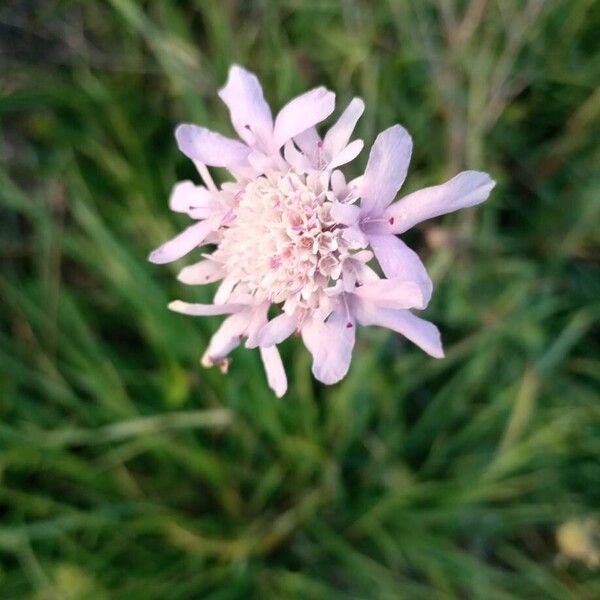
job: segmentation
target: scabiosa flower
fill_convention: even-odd
[[[439,332],[435,325],[414,315],[410,309],[425,309],[432,294],[432,283],[420,258],[397,236],[423,220],[484,202],[495,184],[485,172],[465,171],[444,184],[426,188],[392,202],[405,179],[413,145],[407,130],[396,124],[376,137],[364,175],[348,182],[339,167],[353,160],[363,148],[362,140],[350,141],[355,126],[364,109],[363,101],[355,97],[322,139],[315,126],[334,112],[335,94],[320,86],[288,102],[274,119],[255,75],[234,64],[219,95],[229,109],[232,123],[240,139],[234,140],[196,125],[182,124],[174,132],[180,150],[193,161],[205,185],[184,181],[175,185],[170,198],[171,210],[186,213],[197,222],[150,254],[149,260],[155,263],[173,262],[200,246],[214,246],[201,260],[179,272],[179,281],[195,286],[220,281],[212,304],[196,304],[175,300],[168,307],[187,316],[227,315],[202,357],[202,364],[228,370],[228,354],[244,340],[247,348],[259,348],[270,386],[280,398],[288,387],[277,345],[295,332],[300,335],[313,358],[312,372],[319,381],[331,385],[344,377],[349,369],[357,324],[383,326],[401,334],[435,358],[444,357]],[[225,167],[234,179],[217,187],[207,167]],[[383,277],[373,268],[378,261]]]

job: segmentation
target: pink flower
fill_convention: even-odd
[[[227,315],[205,352],[201,364],[227,369],[230,352],[244,341],[247,348],[259,348],[270,386],[279,397],[286,393],[287,379],[276,345],[297,332],[313,356],[313,375],[325,384],[332,384],[343,378],[349,369],[357,324],[383,326],[402,334],[435,358],[444,357],[439,332],[434,325],[412,314],[411,309],[426,309],[433,287],[420,258],[396,236],[421,221],[485,201],[495,184],[486,173],[466,171],[444,184],[417,191],[392,203],[406,176],[412,144],[409,134],[399,124],[382,132],[373,144],[364,176],[348,182],[338,167],[354,159],[362,149],[363,141],[350,139],[365,105],[355,97],[322,139],[314,127],[334,112],[334,93],[319,87],[291,100],[273,119],[256,76],[234,64],[220,96],[228,107],[239,141],[195,125],[181,124],[175,132],[180,150],[194,162],[205,185],[185,181],[174,185],[170,200],[172,210],[186,213],[197,222],[150,254],[149,260],[156,263],[174,262],[199,246],[213,244],[213,251],[179,273],[179,281],[196,286],[221,281],[212,304],[192,304],[176,300],[168,306],[176,312],[196,316]],[[227,168],[234,180],[217,187],[212,179],[207,166]],[[375,256],[385,277],[381,278],[369,264]],[[278,313],[269,321],[267,316],[272,306]]]

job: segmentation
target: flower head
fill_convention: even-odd
[[[364,175],[349,182],[338,168],[354,159],[363,148],[362,140],[351,141],[353,130],[364,109],[363,101],[355,97],[322,139],[315,126],[334,112],[335,95],[324,88],[316,88],[290,101],[274,119],[256,76],[236,65],[230,68],[228,81],[218,94],[229,109],[232,122],[240,140],[234,140],[196,125],[182,124],[175,130],[179,149],[194,162],[205,185],[184,181],[174,185],[170,200],[172,210],[186,213],[196,222],[150,254],[149,260],[156,263],[173,262],[200,246],[213,245],[213,251],[179,273],[179,280],[195,286],[220,281],[212,304],[191,304],[177,300],[168,305],[172,310],[189,315],[227,315],[203,354],[202,365],[228,368],[228,354],[243,341],[248,348],[259,348],[270,386],[279,397],[286,393],[287,379],[276,345],[294,333],[299,333],[313,358],[313,375],[325,384],[333,384],[344,377],[350,365],[357,324],[383,326],[398,332],[436,358],[444,357],[438,329],[432,324],[414,315],[410,309],[425,309],[432,294],[432,283],[420,258],[397,236],[423,220],[483,202],[495,184],[485,172],[465,171],[444,184],[423,189],[392,202],[406,177],[412,146],[411,137],[399,124],[382,132],[374,142]],[[207,167],[225,167],[234,179],[217,187]],[[270,307],[275,307],[276,315],[268,320]],[[377,259],[383,278],[373,267]]]

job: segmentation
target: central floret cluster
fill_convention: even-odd
[[[432,294],[432,283],[420,258],[397,236],[424,220],[485,201],[495,184],[485,172],[465,171],[444,184],[426,188],[393,201],[406,176],[413,143],[407,130],[396,124],[378,135],[371,149],[364,175],[348,182],[339,168],[354,159],[363,148],[362,140],[350,140],[364,108],[362,100],[354,98],[322,139],[315,126],[334,112],[335,95],[324,88],[316,88],[288,102],[274,120],[256,76],[234,64],[220,96],[229,108],[232,123],[241,140],[234,140],[195,125],[181,124],[175,132],[180,150],[194,162],[205,184],[197,185],[188,180],[175,185],[169,203],[174,211],[186,213],[197,222],[150,254],[152,263],[171,263],[203,245],[213,244],[217,249],[181,271],[178,278],[186,284],[201,285],[221,281],[212,304],[192,304],[176,300],[169,305],[173,311],[196,316],[228,315],[207,346],[201,362],[205,366],[217,365],[226,371],[229,353],[241,343],[260,350],[270,386],[279,397],[287,391],[287,380],[277,345],[295,332],[300,334],[313,359],[312,371],[317,379],[329,385],[343,379],[349,368],[355,340],[356,324],[382,326],[398,332],[436,358],[444,356],[437,327],[413,314],[410,309],[425,309]],[[207,167],[226,167],[234,179],[217,187]],[[368,265],[376,257],[379,267]]]
[[[340,278],[344,258],[348,255],[349,244],[342,237],[342,230],[331,216],[331,194],[327,188],[328,180],[315,174],[298,174],[291,171],[285,174],[275,173],[251,180],[240,194],[233,221],[224,231],[218,247],[212,258],[221,263],[232,286],[232,294],[248,294],[257,304],[266,301],[275,304],[286,303],[285,309],[291,311],[297,308],[316,309],[325,300],[324,291],[331,281]]]

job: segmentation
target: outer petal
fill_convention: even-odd
[[[201,362],[203,366],[209,367],[223,362],[229,353],[238,346],[252,316],[252,312],[248,310],[244,310],[234,314],[224,320],[220,327],[211,339],[209,345],[202,358]]]
[[[302,328],[302,335],[304,343],[313,356],[312,372],[316,379],[326,384],[333,384],[341,380],[348,372],[355,340],[355,326],[352,318],[349,318],[341,306],[332,312],[326,322],[320,322],[315,319],[309,319]]]
[[[169,208],[175,212],[189,213],[190,209],[202,209],[209,208],[214,204],[214,200],[210,192],[203,186],[198,186],[189,180],[185,180],[175,184],[172,189],[169,200]]]
[[[348,188],[344,174],[339,170],[334,170],[331,175],[330,181],[332,190],[336,198],[341,201],[348,195]]]
[[[270,347],[280,343],[292,334],[296,329],[298,325],[297,319],[293,316],[282,313],[267,323],[257,334],[253,340],[248,340],[247,347],[254,347],[258,346],[265,347]]]
[[[260,347],[260,353],[265,369],[269,386],[275,393],[278,398],[281,398],[287,390],[287,379],[279,352],[275,346],[273,346],[266,348]]]
[[[328,169],[334,169],[353,160],[362,150],[364,146],[364,142],[361,140],[354,140],[339,152],[333,156],[332,160],[327,166]]]
[[[213,299],[214,304],[222,304],[226,303],[230,296],[234,288],[239,281],[235,278],[230,276],[226,276],[222,281],[217,290]]]
[[[412,139],[406,130],[399,125],[394,125],[378,135],[371,150],[361,186],[361,207],[365,215],[379,215],[391,203],[404,181],[406,176],[412,150]]]
[[[225,274],[220,263],[210,259],[206,259],[186,267],[181,270],[178,276],[178,280],[189,285],[194,285],[207,284],[222,279],[225,275]]]
[[[220,97],[229,109],[232,123],[237,133],[248,145],[253,146],[257,141],[261,143],[265,150],[270,146],[273,127],[273,121],[271,111],[264,98],[262,87],[254,74],[237,65],[232,65],[230,68],[227,83],[219,92]]]
[[[158,264],[163,264],[175,261],[188,253],[203,242],[210,232],[215,229],[214,223],[208,220],[203,220],[187,228],[181,233],[149,254],[148,261]]]
[[[318,154],[322,147],[322,141],[315,127],[313,126],[300,133],[294,137],[294,141],[296,144],[313,165],[313,166],[317,166],[318,160]]]
[[[311,169],[311,164],[308,158],[301,152],[297,149],[292,140],[288,140],[284,147],[284,155],[286,162],[299,172],[306,172]]]
[[[342,237],[351,244],[355,244],[362,248],[366,247],[370,241],[358,225],[352,225],[343,230]]]
[[[418,255],[401,240],[393,235],[386,234],[382,235],[368,235],[370,245],[386,277],[391,279],[396,278],[413,281],[419,284],[423,297],[423,308],[427,305],[431,297],[433,285],[424,265]]]
[[[176,300],[169,303],[168,308],[175,312],[192,316],[211,316],[235,313],[245,308],[245,306],[240,304],[206,304],[188,303],[180,300]]]
[[[348,226],[354,225],[357,221],[359,217],[360,209],[359,207],[353,204],[348,204],[340,202],[334,202],[331,207],[330,214],[335,221],[341,224]]]
[[[275,120],[274,131],[274,145],[278,149],[290,139],[325,119],[334,111],[335,94],[323,87],[319,87],[305,93],[292,100],[282,108]]]
[[[248,337],[247,342],[252,342],[256,337],[258,333],[267,323],[267,315],[270,304],[269,302],[264,302],[251,308],[252,315],[245,334]],[[247,344],[245,344],[249,347],[253,347]]]
[[[191,159],[211,166],[235,169],[248,167],[248,160],[249,148],[243,143],[226,137],[202,127],[191,124],[181,124],[176,128],[175,135],[178,146],[181,152]]]
[[[323,140],[323,148],[332,158],[344,149],[348,143],[358,120],[364,111],[365,105],[361,98],[354,98],[349,104],[338,120],[328,131]]]
[[[385,213],[385,222],[390,224],[388,228],[390,232],[397,234],[405,232],[419,222],[464,208],[476,205],[486,200],[495,184],[487,173],[476,171],[465,171],[443,184],[422,189],[408,195],[391,205]]]
[[[254,175],[258,175],[273,170],[286,170],[287,166],[282,157],[278,154],[266,154],[258,150],[254,150],[248,155],[248,160],[254,171]]]
[[[418,283],[397,278],[395,279],[383,279],[357,287],[354,291],[355,295],[362,299],[370,301],[381,307],[397,309],[403,309],[414,308],[421,309],[425,307],[425,304],[421,287]]]
[[[372,304],[364,302],[357,302],[355,308],[356,319],[363,325],[375,325],[388,328],[401,334],[414,343],[427,353],[436,358],[443,358],[444,354],[439,331],[435,325],[414,315],[409,310],[396,310],[377,307]]]

